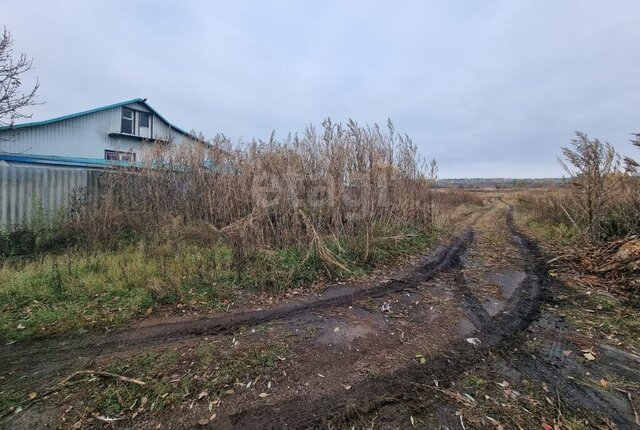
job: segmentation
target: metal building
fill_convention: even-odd
[[[15,226],[29,223],[37,206],[50,214],[67,204],[70,196],[74,191],[88,192],[95,187],[95,179],[100,170],[136,165],[140,161],[145,149],[158,142],[170,145],[181,145],[196,138],[182,129],[171,124],[147,103],[145,99],[139,98],[43,121],[0,127],[0,229],[9,229]]]
[[[139,159],[145,147],[154,142],[169,142],[173,144],[180,144],[193,137],[188,132],[171,124],[147,103],[145,99],[139,98],[131,100],[43,121],[0,127],[0,154],[23,155],[39,155],[110,160],[135,161]]]

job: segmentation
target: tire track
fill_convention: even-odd
[[[210,428],[230,429],[275,428],[327,428],[333,426],[340,427],[350,422],[351,418],[368,414],[385,406],[403,404],[422,409],[429,406],[434,406],[436,401],[433,395],[433,381],[437,379],[443,387],[449,385],[466,369],[480,361],[490,349],[506,345],[512,338],[536,319],[548,280],[537,245],[516,229],[513,220],[513,207],[507,214],[507,225],[525,263],[526,276],[512,296],[504,310],[492,318],[487,318],[484,310],[480,311],[471,294],[464,294],[463,306],[475,319],[479,327],[473,336],[482,340],[477,348],[462,339],[453,342],[448,353],[430,359],[423,365],[412,363],[394,372],[371,381],[364,381],[352,387],[349,393],[338,397],[334,395],[312,400],[298,399],[292,404],[266,405],[231,415],[211,424]],[[460,254],[449,262],[453,267],[460,264]]]
[[[481,329],[485,325],[491,320],[491,315],[486,310],[480,301],[470,290],[466,281],[464,274],[461,269],[462,264],[458,263],[459,267],[454,276],[454,279],[458,287],[456,291],[456,298],[458,299],[468,318],[477,329]]]
[[[417,285],[434,277],[437,273],[453,266],[459,261],[459,257],[473,240],[473,232],[470,228],[453,238],[448,246],[441,246],[415,270],[400,279],[394,279],[388,282],[380,282],[371,287],[319,300],[285,304],[274,308],[257,311],[242,312],[211,318],[202,318],[195,320],[125,330],[106,336],[93,336],[77,339],[63,337],[50,339],[36,340],[0,347],[0,365],[5,369],[17,368],[23,372],[49,373],[69,367],[80,357],[95,357],[99,355],[136,351],[157,345],[193,339],[198,337],[230,333],[239,328],[292,317],[304,312],[337,306],[348,306],[359,300],[370,298],[377,298],[411,289]]]
[[[538,357],[520,353],[514,354],[512,350],[508,350],[509,356],[505,357],[502,352],[497,352],[505,361],[505,365],[517,372],[525,379],[543,381],[567,403],[573,407],[596,413],[601,416],[610,416],[615,424],[620,428],[639,428],[634,420],[634,411],[630,408],[628,399],[618,393],[609,391],[597,386],[577,382],[575,378],[568,378],[569,374],[583,375],[591,373],[585,366],[571,358],[565,357],[562,353],[572,347],[563,340],[560,332],[559,339],[549,346],[549,352]],[[478,300],[470,293],[464,284],[462,294],[464,307],[470,319],[480,331],[489,333],[489,341],[493,343],[499,342],[499,337],[504,336],[505,332],[500,332],[506,328],[508,332],[524,328],[517,324],[495,324],[486,322],[487,313]],[[610,347],[601,345],[602,354],[609,357],[609,361],[603,360],[597,364],[608,374],[617,374],[635,381],[640,373],[635,368],[640,362],[636,357]],[[540,273],[536,274],[534,269],[531,279],[525,279],[523,288],[519,288],[506,304],[504,315],[519,309],[520,304],[534,299],[536,294],[546,294],[546,290],[538,292],[532,282],[539,282]],[[507,215],[507,223],[521,251],[535,246],[528,238],[517,233],[513,216],[514,210],[511,206]],[[535,268],[529,265],[527,274]],[[500,331],[494,332],[497,327]]]

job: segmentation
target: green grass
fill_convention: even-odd
[[[342,278],[364,274],[379,266],[425,249],[434,242],[434,234],[408,226],[400,228],[379,225],[373,233],[374,239],[367,253],[362,238],[326,240],[326,246],[349,271],[337,269],[321,259],[316,253],[303,246],[278,249],[247,249],[240,259],[229,245],[220,241],[208,246],[184,245],[174,243],[152,244],[142,241],[124,245],[114,251],[68,251],[52,255],[40,255],[27,259],[0,259],[0,338],[21,339],[41,335],[80,332],[121,325],[156,308],[179,305],[182,310],[210,311],[228,307],[231,302],[238,302],[244,289],[281,293],[291,288],[309,284],[321,278]]]
[[[568,322],[573,326],[592,336],[600,335],[614,344],[623,343],[618,345],[636,350],[640,349],[640,308],[629,306],[625,299],[613,296],[611,294],[594,291],[590,294],[576,290],[566,304],[561,309]]]
[[[215,281],[230,275],[224,268],[228,255],[212,256],[211,250],[192,247],[177,248],[173,253],[150,254],[141,246],[129,246],[115,252],[99,252],[92,254],[71,252],[56,256],[46,256],[34,261],[5,263],[0,269],[0,310],[0,335],[10,338],[23,338],[35,335],[85,330],[91,327],[111,326],[119,324],[143,313],[151,307],[178,303],[204,310],[216,308],[232,297],[230,289]]]
[[[557,246],[570,246],[579,242],[581,238],[580,233],[576,227],[566,223],[545,222],[533,219],[527,212],[520,211],[516,211],[516,221],[521,225],[525,226],[532,235],[545,243]]]

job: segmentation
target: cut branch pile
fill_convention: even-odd
[[[590,288],[603,287],[609,292],[629,294],[636,299],[640,296],[640,239],[636,235],[601,243],[583,248],[578,248],[571,251],[566,255],[566,259],[555,260],[558,266],[566,265],[570,266],[565,268],[572,272],[571,279],[579,285]]]

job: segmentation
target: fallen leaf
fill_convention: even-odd
[[[335,327],[334,330],[334,332],[337,332],[341,329],[339,327]]]
[[[204,418],[197,421],[197,423],[201,426],[206,426],[208,424],[210,420],[208,418]]]
[[[30,392],[28,396],[30,400],[32,400],[36,398],[37,397],[37,393],[35,392]]]
[[[265,398],[269,396],[270,396],[270,394],[265,392],[263,392],[259,394],[260,399],[261,398]]]
[[[17,326],[17,329],[20,330],[25,329],[25,326],[23,324],[19,323]]]
[[[476,338],[466,338],[466,341],[471,344],[475,347],[476,347],[481,343],[480,339]]]
[[[592,361],[596,359],[594,355],[592,353],[588,352],[586,353],[583,354],[583,355],[588,361]]]
[[[600,382],[599,380],[601,386],[606,387],[608,386],[608,381],[606,379],[602,378],[601,380],[600,378]]]

